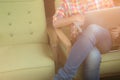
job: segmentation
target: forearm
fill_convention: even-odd
[[[58,19],[58,20],[53,23],[55,24],[53,24],[55,28],[59,28],[72,24],[74,22],[72,18],[70,17],[66,17],[68,18],[64,18]]]

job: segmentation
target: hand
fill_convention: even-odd
[[[71,40],[73,44],[76,40],[78,36],[82,31],[82,30],[78,25],[79,29],[75,26],[77,25],[75,25],[71,27]]]
[[[75,27],[78,31],[80,34],[82,31],[81,25],[82,26],[83,25],[78,22],[74,22],[74,25]]]
[[[83,25],[85,20],[85,17],[84,16],[79,14],[76,14],[72,16],[71,17],[73,21],[73,23],[80,23],[78,24]]]
[[[74,14],[76,15],[72,15],[71,18],[74,26],[70,29],[72,30],[71,33],[71,40],[73,44],[76,40],[77,38],[77,37],[82,31],[82,29],[80,28],[84,23],[85,17],[84,16],[79,14]]]

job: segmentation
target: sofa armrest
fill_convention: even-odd
[[[65,49],[65,52],[64,54],[67,58],[68,56],[69,51],[70,53],[71,47],[72,45],[70,40],[68,38],[62,31],[61,29],[56,29],[56,32],[59,40],[59,44],[62,44]]]

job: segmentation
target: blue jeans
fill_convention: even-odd
[[[104,53],[110,50],[112,44],[111,39],[111,37],[109,31],[103,28],[98,25],[94,24],[93,24],[89,26],[84,30],[84,31],[78,38],[74,45],[73,46],[71,50],[68,58],[66,62],[66,63],[63,68],[62,68],[57,72],[59,73],[55,75],[54,80],[72,80],[72,79],[75,75],[80,65],[84,62],[84,71],[83,69],[84,73],[83,72],[84,76],[84,80],[99,80],[99,71],[101,56],[100,57],[100,52]]]

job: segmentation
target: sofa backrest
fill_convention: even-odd
[[[46,24],[45,16],[44,5],[44,0],[0,0],[0,46],[5,45],[23,44],[28,43],[46,43],[49,41],[47,41]]]

